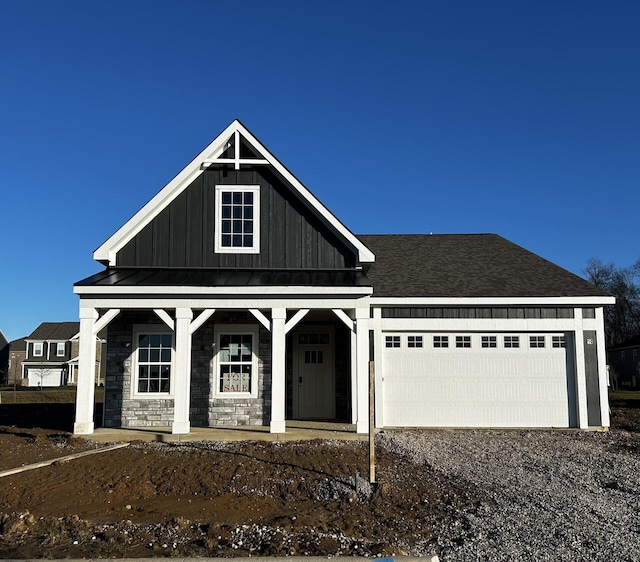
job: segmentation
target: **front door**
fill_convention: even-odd
[[[294,382],[296,390],[297,417],[301,419],[333,419],[335,415],[334,382],[333,355],[332,351],[333,339],[330,331],[299,332],[296,336],[297,367]]]

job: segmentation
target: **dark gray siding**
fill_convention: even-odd
[[[117,266],[261,268],[342,268],[355,266],[355,254],[298,197],[294,192],[265,167],[235,171],[227,168],[209,169],[202,174],[117,254]],[[260,185],[260,254],[218,254],[214,253],[215,185]]]
[[[601,414],[600,395],[598,371],[598,361],[596,339],[596,331],[584,331],[584,338],[585,371],[586,379],[587,401],[588,426],[601,426]]]

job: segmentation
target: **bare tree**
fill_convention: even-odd
[[[584,273],[589,281],[612,294],[616,299],[616,304],[605,308],[605,332],[607,345],[615,345],[640,334],[640,259],[629,268],[618,268],[612,263],[605,263],[598,259],[592,257],[587,263]]]

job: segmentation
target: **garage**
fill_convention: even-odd
[[[29,367],[27,371],[28,381],[28,387],[50,387],[61,386],[62,380],[63,369],[59,367]]]
[[[385,427],[570,427],[576,425],[574,371],[570,338],[561,333],[387,333],[383,334],[382,366],[383,422]]]

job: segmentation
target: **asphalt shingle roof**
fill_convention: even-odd
[[[359,235],[359,239],[375,253],[377,259],[366,274],[374,285],[374,296],[401,297],[554,297],[609,296],[609,294],[576,275],[515,244],[496,234],[455,234],[451,235]]]
[[[49,340],[66,341],[68,340],[79,332],[79,322],[43,322],[25,339],[43,341]]]

